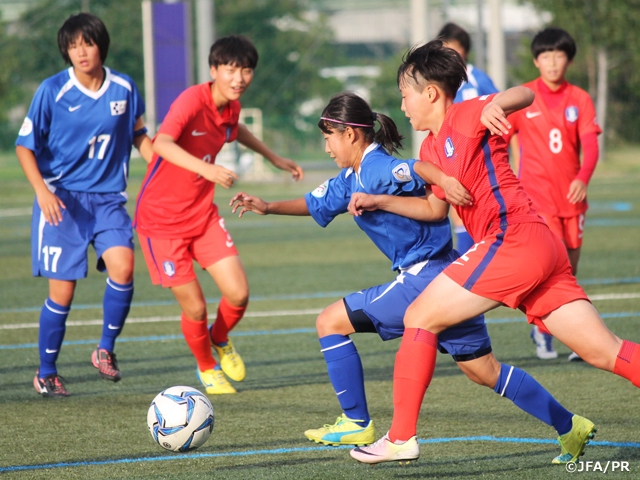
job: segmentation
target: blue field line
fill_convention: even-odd
[[[299,300],[329,298],[341,298],[354,292],[352,291],[336,291],[332,292],[320,292],[293,294],[261,295],[256,295],[251,297],[252,302],[258,301],[279,300]],[[609,278],[579,279],[578,283],[581,285],[602,285],[623,284],[640,283],[640,277],[628,277],[626,278]],[[132,302],[131,307],[148,307],[176,305],[176,301],[172,298],[167,300],[163,300],[140,302]],[[42,305],[37,306],[16,308],[0,308],[0,314],[5,313],[21,313],[41,311]],[[104,305],[100,304],[73,304],[73,310],[102,309]],[[206,298],[206,303],[220,303],[220,297],[214,298]]]
[[[111,460],[52,463],[47,464],[27,465],[0,467],[0,473],[33,470],[57,468],[66,468],[133,463],[183,460],[213,458],[238,457],[261,455],[274,455],[294,453],[333,451],[340,449],[352,449],[352,446],[345,445],[334,447],[319,446],[256,450],[215,453],[188,453],[149,457],[115,459]],[[487,442],[510,443],[543,444],[557,444],[557,440],[546,439],[482,436],[438,438],[418,440],[422,444],[431,444],[457,442]],[[590,447],[594,446],[624,448],[640,448],[640,443],[627,442],[590,441]]]
[[[316,333],[315,328],[298,328],[294,329],[263,330],[253,331],[242,331],[234,332],[234,337],[242,337],[272,335],[284,335],[306,333]],[[163,341],[172,340],[182,340],[184,335],[163,335],[159,336],[129,337],[118,338],[118,343]],[[490,324],[522,323],[526,322],[526,317],[504,317],[502,318],[485,318],[485,323]],[[640,317],[640,312],[618,312],[614,313],[601,313],[600,316],[604,319]],[[28,343],[26,344],[0,345],[0,350],[38,348],[38,343]],[[87,340],[65,341],[62,346],[77,345],[94,345],[99,341],[96,339]]]

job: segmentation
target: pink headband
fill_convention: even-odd
[[[321,117],[321,120],[329,121],[329,122],[351,126],[359,127],[372,128],[376,125],[372,124],[359,124],[346,122],[333,119],[326,117]]]

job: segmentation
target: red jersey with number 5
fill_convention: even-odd
[[[149,165],[138,196],[133,227],[147,237],[166,238],[186,238],[198,236],[203,232],[211,215],[218,211],[213,201],[215,184],[154,154],[152,161]],[[217,155],[225,142],[233,141],[237,136],[239,115],[241,107],[239,101],[231,101],[220,114],[214,103],[211,92],[211,82],[193,86],[187,89],[174,101],[157,134],[168,134],[184,150],[208,163],[214,163]]]
[[[593,102],[587,92],[567,82],[561,87],[562,99],[558,105],[550,109],[543,99],[540,91],[542,79],[537,79],[523,85],[533,90],[536,95],[533,103],[528,107],[512,114],[508,118],[513,127],[511,135],[517,133],[521,149],[519,177],[535,208],[546,215],[561,217],[573,217],[585,213],[588,207],[586,200],[572,205],[567,198],[571,182],[576,178],[580,169],[580,138],[589,133],[602,133],[597,122]]]
[[[489,234],[508,225],[529,222],[544,222],[532,207],[530,201],[509,165],[507,145],[503,137],[490,134],[486,127],[480,123],[482,109],[496,95],[487,95],[452,105],[447,111],[444,121],[437,136],[429,134],[421,146],[420,160],[433,162],[447,175],[456,178],[471,194],[475,203],[469,207],[454,207],[472,238],[477,242]],[[439,198],[444,199],[444,192],[434,185],[432,190]]]

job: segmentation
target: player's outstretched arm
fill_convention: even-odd
[[[292,200],[273,202],[266,202],[258,197],[250,195],[244,192],[240,192],[231,199],[229,204],[232,208],[232,213],[235,213],[240,207],[239,216],[242,217],[245,212],[253,212],[262,215],[274,214],[281,215],[305,216],[310,215],[306,202],[304,198],[300,198]]]
[[[535,95],[531,89],[523,86],[516,86],[497,94],[483,109],[480,120],[483,125],[493,134],[498,135],[508,134],[511,127],[510,123],[506,117],[512,113],[527,107],[533,102]]]
[[[416,162],[413,167],[414,171],[418,175],[429,184],[439,186],[445,192],[447,201],[453,205],[460,206],[472,205],[473,200],[469,192],[456,178],[447,176],[440,168],[430,162],[425,162]]]
[[[20,146],[16,146],[16,154],[27,179],[33,188],[35,192],[38,204],[43,214],[45,219],[49,224],[57,226],[62,220],[62,214],[61,209],[65,209],[66,207],[60,198],[49,190],[39,170],[34,152],[26,147]]]
[[[140,153],[143,159],[147,164],[151,163],[153,155],[153,146],[151,140],[147,134],[143,132],[143,134],[135,136],[133,143],[135,147]],[[136,122],[134,129],[134,132],[145,131],[145,126],[142,117],[139,117]]]
[[[172,137],[166,134],[159,133],[156,137],[153,143],[153,150],[164,159],[178,166],[201,176],[207,180],[227,188],[233,186],[234,181],[238,179],[238,175],[233,171],[217,165],[207,163],[194,156],[178,145]]]
[[[251,133],[246,126],[242,124],[238,124],[238,129],[237,140],[243,145],[261,155],[271,162],[276,167],[282,170],[290,171],[294,180],[300,180],[304,177],[303,169],[292,160],[280,156],[272,151],[260,140]]]
[[[357,192],[352,195],[348,208],[349,213],[355,216],[361,215],[363,211],[367,211],[382,210],[419,221],[431,222],[444,220],[447,216],[449,207],[449,203],[439,200],[428,188],[426,197],[408,197],[388,195],[374,195]]]

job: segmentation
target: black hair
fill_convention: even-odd
[[[403,136],[399,133],[397,127],[391,118],[383,114],[374,112],[363,98],[352,92],[343,92],[333,96],[323,111],[318,126],[325,134],[330,134],[337,130],[342,132],[348,127],[361,129],[367,141],[379,143],[390,155],[402,148]],[[375,128],[376,121],[380,124],[380,128],[376,133]]]
[[[217,67],[220,65],[233,65],[245,68],[255,69],[258,61],[258,53],[255,47],[249,39],[243,36],[237,35],[231,35],[218,39],[211,47],[209,57],[209,63],[210,67]]]
[[[409,78],[413,80],[417,86],[424,88],[428,82],[435,83],[444,90],[447,95],[454,98],[461,84],[467,80],[466,65],[461,56],[453,49],[444,47],[442,40],[436,39],[422,45],[413,47],[405,54],[398,70],[397,81],[399,86],[405,84]]]
[[[569,61],[573,60],[577,50],[576,43],[569,33],[562,29],[554,27],[549,27],[537,33],[532,41],[531,49],[534,60],[542,53],[556,50],[565,52]]]
[[[110,41],[109,35],[105,25],[98,17],[87,13],[81,13],[76,15],[71,15],[64,23],[58,32],[58,46],[63,59],[66,63],[71,65],[71,61],[68,54],[68,50],[71,44],[75,42],[80,34],[86,43],[95,44],[99,50],[102,63],[104,63],[107,57]]]
[[[467,55],[471,49],[471,40],[470,36],[467,31],[455,23],[449,22],[443,26],[439,33],[438,32],[437,38],[445,42],[455,41],[458,42]]]

